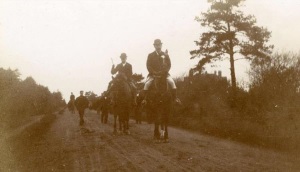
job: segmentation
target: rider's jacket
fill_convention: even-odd
[[[88,99],[84,96],[81,96],[77,97],[75,101],[75,105],[78,111],[79,110],[80,111],[81,109],[81,111],[87,108],[88,108],[89,103]]]
[[[119,75],[121,73],[125,74],[125,76],[126,76],[128,80],[130,80],[132,76],[132,65],[126,62],[125,64],[119,63],[121,64],[119,64],[115,67],[113,66],[111,70],[111,74],[113,74],[113,75],[117,73],[118,71]]]
[[[168,75],[169,71],[171,67],[171,62],[168,54],[167,54],[163,52],[159,53],[155,51],[148,55],[147,64],[147,68],[149,72],[149,76],[153,76],[155,72],[162,72],[162,74],[167,75]]]
[[[107,113],[109,111],[110,105],[111,102],[109,98],[105,96],[102,96],[100,100],[101,104],[101,107],[100,108],[102,112]]]

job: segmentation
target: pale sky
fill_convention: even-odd
[[[120,62],[119,56],[124,51],[128,56],[128,62],[132,64],[134,73],[141,73],[145,76],[147,75],[146,64],[147,55],[153,51],[153,40],[157,38],[161,39],[163,43],[163,50],[168,49],[172,63],[171,76],[176,77],[187,73],[190,68],[198,62],[189,59],[189,51],[195,49],[194,40],[198,39],[203,28],[193,18],[208,9],[207,0],[86,0],[0,0],[0,67],[19,69],[23,77],[32,76],[40,84],[49,87],[50,91],[60,90],[68,102],[70,92],[74,92],[77,97],[79,90],[93,91],[98,95],[105,90],[110,79],[111,57],[116,64]],[[243,8],[247,14],[252,14],[256,16],[259,25],[267,27],[272,33],[271,43],[275,45],[276,50],[280,50],[299,52],[300,38],[300,12],[300,2],[296,0],[247,0]],[[246,70],[248,66],[245,62],[241,61],[236,64],[236,70],[238,81],[247,80]],[[226,61],[210,71],[221,70],[229,79],[229,62]]]

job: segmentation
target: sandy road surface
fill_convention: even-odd
[[[86,123],[84,127],[79,127],[78,122],[78,116],[67,112],[61,114],[57,114],[56,120],[47,128],[41,136],[32,138],[24,138],[17,144],[11,144],[9,147],[11,160],[5,159],[9,165],[3,170],[12,171],[100,171],[281,171],[300,171],[299,156],[293,156],[271,150],[266,150],[231,141],[208,136],[179,129],[171,128],[169,132],[170,139],[170,143],[163,143],[157,144],[152,141],[153,130],[153,126],[148,124],[136,124],[131,120],[130,125],[131,135],[120,135],[114,136],[112,133],[112,116],[109,117],[109,124],[101,124],[99,115],[92,111],[86,110]]]

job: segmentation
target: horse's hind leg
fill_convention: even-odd
[[[125,116],[124,122],[125,126],[124,125],[125,131],[126,134],[130,134],[129,127],[129,111],[128,111]]]
[[[159,125],[160,124],[156,121],[154,124],[155,128],[154,126],[154,138],[155,140],[159,140],[160,138]]]
[[[117,121],[117,115],[114,114],[114,134],[118,133],[117,132],[117,123],[116,125]]]
[[[123,121],[122,116],[123,115],[120,115],[118,116],[119,120],[119,131],[122,132]]]
[[[169,142],[168,131],[168,119],[169,115],[167,112],[164,116],[163,122],[164,128],[164,142],[167,143]]]
[[[165,128],[164,139],[165,142],[168,142],[169,137],[168,136],[168,126],[166,124]]]

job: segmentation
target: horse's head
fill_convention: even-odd
[[[132,97],[131,90],[129,84],[128,84],[126,75],[122,73],[120,73],[112,80],[110,89],[111,97],[116,100],[117,98],[120,101],[126,101],[131,102],[127,100],[130,100]]]
[[[153,84],[153,86],[152,84],[153,88],[156,92],[163,93],[168,91],[169,90],[168,86],[169,87],[167,82],[166,77],[160,76],[161,75],[157,76],[153,76],[154,79]]]
[[[126,83],[127,78],[125,74],[119,73],[121,74],[117,74],[116,77],[112,77],[112,80],[109,85],[109,91],[113,91],[112,90],[116,91],[117,88],[118,90],[118,86],[122,85],[125,81]]]
[[[119,82],[122,82],[127,81],[127,76],[125,74],[121,73],[120,73],[116,75],[115,80]]]
[[[154,78],[153,82],[150,88],[151,95],[150,93],[149,98],[149,100],[157,103],[162,102],[169,102],[170,99],[171,101],[171,94],[169,88],[169,86],[167,82],[166,77],[162,76],[155,76],[152,78]]]

